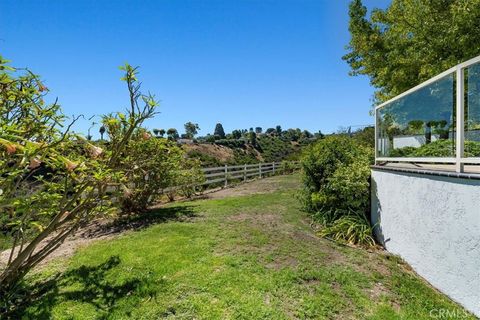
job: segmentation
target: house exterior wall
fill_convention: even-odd
[[[480,317],[480,180],[452,177],[400,172],[372,169],[372,222],[377,224],[375,228],[375,235],[388,251],[402,257],[421,276],[441,291]]]

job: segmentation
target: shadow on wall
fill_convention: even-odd
[[[371,178],[371,217],[370,217],[373,228],[374,236],[378,243],[385,247],[385,243],[390,239],[385,240],[383,232],[381,226],[381,215],[382,211],[381,204],[378,200],[379,199],[377,185],[375,180],[372,175]]]

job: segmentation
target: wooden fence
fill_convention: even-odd
[[[232,181],[247,181],[247,180],[255,177],[262,178],[270,175],[287,173],[287,171],[291,171],[299,169],[300,165],[298,162],[273,162],[269,163],[248,164],[228,166],[228,165],[216,167],[202,168],[203,174],[204,172],[205,181],[202,185],[220,184],[223,183],[225,187]]]

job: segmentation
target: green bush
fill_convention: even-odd
[[[197,150],[192,150],[188,151],[187,155],[189,159],[195,159],[199,161],[201,166],[204,167],[217,167],[222,165],[223,163],[217,158],[211,155],[204,153],[201,152]]]
[[[218,139],[220,140],[216,140],[215,143],[216,144],[228,147],[233,149],[236,148],[245,148],[245,141],[241,140],[229,139]]]
[[[64,240],[82,225],[103,214],[107,214],[116,207],[108,193],[109,186],[118,183],[124,175],[119,166],[126,147],[134,132],[144,121],[154,115],[157,103],[152,95],[145,95],[140,92],[140,86],[136,78],[137,69],[126,64],[122,69],[126,75],[122,78],[127,84],[130,96],[130,109],[124,114],[119,112],[116,119],[110,116],[104,119],[116,129],[109,142],[109,149],[104,149],[69,131],[74,121],[67,124],[58,104],[45,104],[44,97],[48,90],[42,83],[39,77],[28,71],[22,71],[8,66],[7,61],[0,58],[0,203],[1,229],[8,232],[11,242],[9,257],[6,264],[0,267],[0,313],[9,309],[12,304],[10,300],[16,285],[28,272],[60,246]]]
[[[304,186],[301,199],[304,207],[318,221],[324,225],[325,231],[323,235],[330,235],[334,231],[339,234],[332,238],[339,239],[351,239],[355,243],[368,245],[369,241],[355,241],[365,238],[365,231],[371,236],[371,227],[368,222],[370,203],[370,186],[369,182],[370,174],[370,165],[373,161],[373,150],[360,144],[347,136],[330,136],[318,142],[306,150],[301,161],[303,172],[303,180]],[[344,228],[347,223],[351,223],[350,228]],[[352,233],[358,234],[352,237]]]
[[[176,143],[166,139],[158,139],[150,137],[144,129],[139,129],[135,134],[126,148],[121,164],[121,167],[124,172],[123,194],[120,199],[122,210],[125,213],[138,213],[146,210],[150,205],[154,203],[158,195],[165,189],[173,186],[176,182],[177,172],[181,167],[185,157],[184,152]]]
[[[282,161],[280,165],[280,172],[284,174],[293,173],[298,166],[293,162],[291,161]]]
[[[319,235],[328,238],[344,243],[368,246],[375,246],[375,241],[372,235],[372,231],[369,222],[364,215],[354,213],[349,215],[343,216],[336,220],[334,222],[320,230]]]
[[[295,152],[295,150],[292,145],[291,141],[284,141],[277,137],[265,136],[259,136],[256,141],[257,141],[257,148],[262,154],[262,156],[265,162],[281,161],[285,159],[290,155]]]
[[[407,147],[395,149],[391,150],[390,155],[388,156],[395,157],[451,157],[455,155],[455,146],[453,140],[441,139],[443,140],[437,140],[428,144],[423,145],[417,148],[413,147]],[[480,157],[480,142],[466,140],[465,143],[465,157]]]
[[[192,160],[188,161],[184,160],[181,165],[181,168],[176,173],[174,182],[173,182],[178,194],[184,197],[189,198],[193,196],[197,191],[205,180],[203,172],[200,167],[198,161]]]

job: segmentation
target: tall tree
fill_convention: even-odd
[[[219,137],[220,139],[224,139],[225,137],[225,132],[223,127],[221,123],[217,123],[215,127],[214,134],[214,135]]]
[[[235,139],[240,139],[242,136],[242,132],[239,130],[233,130],[232,133],[232,137]]]
[[[262,127],[256,127],[255,129],[255,133],[258,134],[262,133]]]
[[[101,136],[101,140],[103,140],[103,136],[106,130],[104,126],[103,125],[99,128],[99,132]]]
[[[184,124],[185,130],[185,134],[187,138],[192,139],[193,139],[200,129],[197,123],[188,122]]]
[[[266,134],[272,135],[272,134],[276,132],[275,128],[269,128],[266,130]]]
[[[275,129],[278,136],[280,136],[282,133],[282,129],[280,125],[277,125]]]
[[[349,52],[343,58],[351,67],[350,75],[367,75],[370,79],[372,85],[377,88],[373,98],[376,105],[402,92],[461,62],[480,54],[480,0],[432,0],[428,1],[408,0],[394,0],[386,10],[374,9],[367,19],[367,8],[363,5],[361,0],[353,0],[350,4],[349,13],[350,17],[349,28],[351,39],[348,48]]]
[[[167,133],[166,131],[169,140],[177,140],[179,137],[178,131],[174,128],[171,128],[167,130]]]
[[[257,136],[255,132],[254,131],[250,131],[248,134],[248,141],[252,146],[256,146],[257,144]]]

